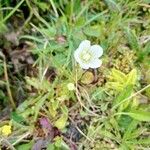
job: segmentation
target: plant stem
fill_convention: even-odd
[[[55,13],[56,18],[60,17],[59,16],[56,8],[53,0],[49,0]]]
[[[16,106],[12,96],[12,93],[11,92],[9,80],[7,70],[6,58],[5,57],[1,52],[0,55],[3,59],[4,63],[3,65],[4,67],[4,76],[5,78],[7,91],[10,103],[11,103],[13,109],[16,109]]]
[[[21,0],[23,1],[20,1],[20,3],[17,3],[19,4],[15,7],[13,9],[1,22],[4,22],[10,18],[15,12],[16,10],[17,12],[17,9],[21,6],[24,1],[25,0]]]
[[[132,95],[126,98],[119,103],[115,105],[112,109],[113,111],[115,109],[122,104],[128,100],[134,97],[142,92],[148,88],[150,88],[150,84],[149,84],[142,89],[138,91]]]

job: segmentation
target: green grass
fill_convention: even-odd
[[[0,97],[0,149],[18,149],[29,150],[36,147],[40,147],[40,141],[45,149],[50,150],[85,150],[146,150],[150,149],[150,106],[149,102],[150,98],[150,29],[150,0],[102,0],[104,1],[96,0],[44,0],[25,0],[13,2],[9,0],[2,0],[0,4]],[[102,58],[103,63],[101,67],[96,69],[83,70],[75,61],[73,55],[81,42],[86,39],[90,40],[92,44],[97,44],[102,46],[104,50]],[[11,127],[11,132],[8,136],[2,135],[2,127],[9,124]],[[76,88],[72,91],[68,90],[67,85],[72,82]]]

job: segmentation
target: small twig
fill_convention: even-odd
[[[16,150],[14,146],[5,138],[2,137],[1,141],[0,142],[2,142],[6,145],[7,145],[10,150]]]
[[[95,107],[90,98],[88,93],[85,88],[82,88],[84,92],[85,93],[83,93],[91,108],[94,110],[94,106]]]
[[[79,102],[81,106],[82,107],[88,112],[94,115],[95,116],[99,116],[99,115],[90,110],[83,104],[81,99],[79,95],[79,92],[77,86],[78,86],[77,79],[77,68],[76,70],[76,77],[75,81],[76,85],[76,95]]]
[[[3,7],[5,8],[0,8],[0,11],[9,10],[13,10],[15,8],[13,7]],[[21,12],[20,10],[16,10],[16,11]]]
[[[10,86],[8,75],[7,70],[6,58],[5,57],[1,52],[0,55],[3,59],[4,63],[3,62],[4,70],[4,75],[6,83],[7,92],[8,94],[9,100],[14,110],[16,107],[15,102],[14,102],[11,91]]]
[[[20,136],[18,140],[17,140],[12,144],[13,146],[20,142],[21,141],[25,138],[29,136],[31,133],[29,132],[26,133]]]
[[[144,7],[150,8],[150,5],[149,4],[145,4],[143,3],[144,4],[139,4],[139,6],[143,6]]]
[[[149,41],[150,41],[150,35],[146,35],[148,36],[143,36],[139,38],[140,44],[142,44],[140,45],[145,44]]]

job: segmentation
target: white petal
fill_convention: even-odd
[[[89,65],[90,68],[97,68],[101,66],[102,64],[102,60],[98,59],[96,59],[92,61]]]
[[[85,69],[89,69],[89,65],[82,62],[82,61],[79,56],[80,56],[80,51],[82,50],[78,48],[74,53],[74,57],[75,59],[79,64],[81,68]]]
[[[84,69],[89,69],[89,64],[86,64],[81,62],[79,63],[81,68]]]
[[[81,49],[77,48],[79,49],[76,49],[75,53],[74,51],[74,56],[75,60],[79,63],[81,61],[79,56],[80,56]]]
[[[81,42],[79,46],[79,49],[83,50],[86,49],[90,49],[90,45],[91,47],[90,43],[92,43],[88,40],[85,40]]]
[[[90,51],[93,53],[95,58],[98,58],[102,56],[103,52],[103,48],[101,46],[97,45],[93,45],[92,47],[91,45]]]

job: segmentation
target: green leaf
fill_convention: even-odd
[[[146,89],[146,93],[145,93],[148,98],[150,98],[150,87]]]
[[[18,146],[17,145],[17,150],[31,150],[33,145],[33,141],[31,141],[31,142],[26,144],[22,144]]]
[[[39,8],[40,8],[44,11],[48,10],[49,8],[48,4],[44,2],[38,2],[35,4],[37,4]]]
[[[150,41],[147,43],[146,44],[144,48],[144,52],[146,55],[150,54]]]
[[[133,150],[133,148],[129,147],[131,146],[126,144],[128,143],[122,143],[119,148],[118,150],[130,150],[128,149]],[[132,146],[133,146],[133,145],[132,144]]]
[[[147,139],[142,139],[138,140],[138,142],[136,143],[146,145],[150,145],[150,138],[145,138]]]
[[[32,41],[40,43],[43,43],[44,42],[43,38],[38,38],[40,37],[36,38],[38,37],[31,35],[33,36],[29,35],[23,35],[18,37],[19,39],[20,40],[24,39],[27,40],[25,39]]]
[[[49,143],[46,150],[55,150],[55,148],[54,144],[50,143],[50,145]]]
[[[89,26],[91,27],[86,27],[83,31],[87,36],[96,37],[100,37],[101,33],[100,27],[98,26]]]
[[[126,87],[116,98],[113,103],[113,105],[116,105],[123,101],[123,100],[127,98],[132,94],[133,90],[133,86],[131,85],[130,85]]]
[[[138,77],[137,76],[137,71],[138,70],[134,69],[128,74],[127,75],[120,71],[116,69],[112,69],[111,74],[109,77],[110,79],[109,83],[108,81],[107,84],[108,88],[110,88],[114,90],[114,89],[119,92],[124,90],[124,88],[131,85],[135,85]]]
[[[60,53],[57,53],[53,58],[53,62],[52,62],[54,66],[60,68],[58,67],[62,67],[66,62],[67,58],[64,54]]]
[[[55,143],[55,150],[70,150],[69,146],[63,141],[62,137],[57,136],[54,140],[55,141],[54,145]]]
[[[8,30],[6,25],[4,24],[6,23],[0,22],[0,34],[2,34],[6,32]]]
[[[57,31],[56,32],[56,28],[51,26],[50,28],[50,26],[47,28],[45,28],[41,26],[41,29],[40,29],[42,33],[48,37],[49,38],[51,38],[55,36]]]
[[[4,72],[3,61],[2,63],[0,59],[0,76],[2,76]]]
[[[128,142],[129,141],[132,139],[134,139],[134,140],[139,137],[141,136],[139,135],[141,135],[146,131],[146,127],[145,129],[141,127],[142,128],[137,128],[132,132],[128,138]]]
[[[57,100],[53,100],[52,98],[51,103],[52,104],[48,105],[48,106],[50,114],[53,118],[55,117],[57,113],[57,109],[59,108],[59,101]]]
[[[35,106],[35,113],[34,120],[35,122],[37,118],[40,110],[46,100],[49,96],[49,93],[46,94],[42,96],[43,95],[39,96],[39,99]]]
[[[84,25],[86,20],[85,21],[85,17],[82,16],[78,19],[77,20],[75,23],[75,25],[77,28],[83,26]]]
[[[63,140],[62,141],[62,137],[57,136],[54,138],[55,144],[55,146],[59,148],[61,147],[61,144]]]
[[[108,82],[107,85],[107,87],[114,90],[115,88],[115,90],[120,92],[121,91],[124,89],[124,85],[118,82]]]
[[[62,140],[61,146],[61,150],[70,150],[69,146],[63,141]]]
[[[62,105],[61,110],[62,111],[64,115],[68,116],[68,107],[64,105]]]
[[[32,86],[37,89],[43,91],[50,91],[51,90],[50,86],[51,88],[50,82],[47,80],[43,80],[41,81],[37,78],[31,77],[27,77],[25,78],[28,85],[29,84],[31,86]]]
[[[134,69],[127,75],[127,78],[126,85],[135,85],[137,80],[137,71],[138,70]]]
[[[97,87],[99,88],[94,89],[91,96],[92,96],[91,99],[95,101],[103,100],[105,97],[105,93],[103,88],[101,87]]]
[[[63,129],[66,125],[67,119],[68,121],[68,116],[63,114],[55,123],[55,126],[59,129]]]
[[[150,0],[143,0],[143,2],[149,4],[150,2]]]
[[[126,139],[130,139],[131,135],[131,134],[136,128],[138,124],[138,121],[136,120],[134,120],[129,124],[128,125],[125,132],[123,136],[123,139],[128,140]],[[129,116],[128,115],[128,117],[129,117]]]
[[[12,112],[11,117],[12,119],[18,123],[20,123],[24,122],[24,118],[16,113],[17,112]]]
[[[1,89],[0,92],[0,100],[5,100],[6,98],[6,97],[3,91]]]
[[[127,132],[127,130],[130,128],[128,128],[130,124],[131,124],[133,120],[130,116],[126,115],[121,115],[118,120],[119,127],[120,127],[122,131]]]
[[[100,135],[104,137],[110,138],[111,139],[116,140],[116,138],[111,132],[106,130],[103,128],[100,130],[99,131]]]
[[[135,119],[141,121],[150,121],[150,112],[143,111],[141,110],[135,110],[125,113],[126,114]]]
[[[111,79],[118,82],[123,83],[126,81],[126,75],[122,72],[119,70],[113,68],[112,70]]]
[[[133,31],[132,32],[130,28],[125,28],[125,31],[126,37],[129,43],[130,47],[134,50],[139,51],[140,47],[139,44],[138,39],[135,33]]]

